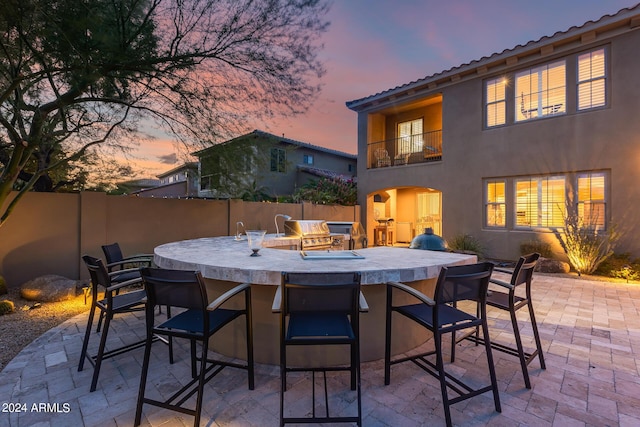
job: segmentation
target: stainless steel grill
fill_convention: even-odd
[[[327,225],[332,233],[336,233],[344,235],[350,235],[348,247],[349,250],[365,248],[368,246],[368,242],[365,230],[364,229],[360,222],[329,221],[327,221]]]
[[[331,234],[328,226],[324,220],[287,220],[284,224],[285,236],[296,236],[300,238],[302,250],[318,250],[331,248],[334,237]]]

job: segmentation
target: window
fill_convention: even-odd
[[[484,204],[485,226],[495,228],[506,228],[506,215],[515,215],[514,229],[550,228],[564,228],[568,200],[575,201],[576,212],[583,221],[584,226],[592,229],[605,230],[607,221],[607,193],[608,173],[604,171],[569,173],[563,175],[504,178],[496,178],[484,180]],[[507,188],[513,185],[515,190],[514,202],[507,205],[505,198]]]
[[[556,62],[527,70],[515,74],[515,112],[516,122],[565,113],[566,111],[566,67],[564,61]]]
[[[212,185],[212,175],[205,175],[207,176],[202,176],[200,180],[200,190],[202,191],[206,190],[210,190],[213,188]]]
[[[251,151],[244,151],[240,153],[234,153],[233,155],[237,160],[237,171],[241,173],[248,173],[252,171],[252,165],[254,161],[254,153]]]
[[[507,78],[500,78],[487,81],[486,84],[486,126],[491,127],[506,124],[506,86]]]
[[[578,175],[577,184],[577,213],[583,220],[584,225],[588,227],[605,229],[606,220],[605,187],[605,174],[601,172],[597,173],[586,173]]]
[[[525,179],[517,179],[515,182],[515,189],[516,193],[515,197],[516,217],[515,223],[517,227],[564,227],[565,197],[565,176],[557,176],[555,177],[533,177]]]
[[[578,58],[578,85],[577,89],[578,97],[578,110],[582,110],[604,106],[606,101],[605,90],[606,77],[605,64],[605,52],[603,48],[577,56]]]
[[[499,181],[488,181],[486,184],[486,194],[485,198],[486,202],[485,208],[486,224],[489,227],[505,227],[506,210],[505,187],[504,179]]]
[[[423,147],[423,118],[412,120],[413,121],[402,122],[398,124],[398,141],[397,154],[408,154],[422,151]]]
[[[270,169],[272,172],[276,172],[285,173],[286,171],[286,153],[284,149],[278,148],[271,148]]]
[[[313,165],[314,162],[313,155],[305,154],[303,157],[303,163],[309,165]]]

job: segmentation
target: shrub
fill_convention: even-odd
[[[8,293],[8,289],[6,283],[6,281],[3,276],[0,276],[0,295],[3,295]]]
[[[13,312],[15,307],[13,302],[9,300],[3,300],[1,301],[0,302],[0,315],[3,315],[8,314]]]
[[[550,243],[534,239],[529,241],[522,242],[520,246],[520,254],[525,255],[536,252],[540,254],[543,258],[552,258],[553,255]]]
[[[461,234],[453,237],[448,243],[448,248],[455,251],[464,252],[471,252],[480,255],[483,253],[484,249],[479,240],[470,235],[466,234]]]
[[[634,281],[640,279],[640,260],[636,259],[631,259],[630,253],[626,253],[618,254],[614,253],[599,265],[594,274],[611,277],[621,278]]]
[[[300,202],[304,201],[319,204],[336,204],[346,206],[352,206],[357,204],[357,185],[352,179],[346,180],[337,177],[332,178],[321,178],[317,181],[312,180],[298,189],[293,196],[294,201]]]
[[[559,235],[560,242],[572,266],[579,274],[592,274],[602,262],[612,255],[616,243],[620,235],[616,232],[615,227],[611,226],[609,232],[599,229],[596,215],[590,216],[588,221],[585,221],[575,210],[567,207],[564,220],[565,226],[564,233]]]

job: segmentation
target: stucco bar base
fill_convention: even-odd
[[[207,282],[209,297],[212,300],[238,283],[251,283],[255,360],[260,363],[279,364],[279,314],[272,312],[273,299],[283,271],[298,272],[342,272],[359,271],[362,275],[362,291],[369,306],[369,312],[361,313],[361,356],[364,361],[380,359],[384,354],[384,339],[386,296],[385,282],[396,281],[411,284],[428,295],[432,295],[437,277],[442,266],[469,264],[476,262],[476,257],[468,255],[388,247],[376,247],[357,250],[363,259],[342,260],[338,259],[316,260],[303,260],[298,251],[267,248],[261,248],[259,257],[250,257],[247,242],[235,242],[231,236],[190,240],[170,243],[156,247],[154,251],[156,264],[160,267],[200,271]],[[212,348],[222,354],[235,357],[246,358],[244,321],[238,320],[221,331],[212,341]],[[290,363],[303,366],[312,354],[314,362],[332,364],[347,363],[340,350],[309,347],[290,350]],[[394,322],[393,341],[393,354],[400,353],[422,344],[428,337],[425,332],[416,330],[401,320]]]
[[[252,285],[252,301],[254,344],[254,357],[256,362],[267,364],[279,364],[279,329],[280,313],[272,313],[272,304],[276,289],[276,286],[260,285]],[[361,357],[362,361],[378,360],[384,357],[386,287],[382,284],[362,286],[362,291],[369,306],[369,311],[360,314],[360,327]],[[288,365],[308,366],[307,360],[313,360],[313,365],[331,365],[348,364],[348,347],[313,346],[313,347],[288,348]],[[221,354],[246,360],[245,333],[244,319],[239,319],[219,332],[210,342],[211,349]],[[401,354],[424,343],[431,335],[422,328],[415,328],[399,319],[394,319],[392,334],[392,354]],[[206,279],[208,294],[214,298],[237,284],[230,282]],[[415,288],[430,296],[434,294],[435,278],[409,283]],[[403,301],[395,296],[394,302]]]

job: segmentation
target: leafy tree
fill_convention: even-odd
[[[306,184],[300,187],[296,192],[293,197],[295,201],[305,201],[320,204],[336,204],[348,206],[352,206],[357,204],[357,184],[351,179],[347,180],[337,177],[332,178],[321,178],[317,181],[311,180]]]
[[[4,0],[0,12],[0,208],[1,226],[23,195],[40,184],[47,188],[53,172],[83,159],[112,155],[114,151],[128,149],[130,141],[139,140],[148,132],[151,124],[188,145],[214,143],[245,130],[249,118],[267,118],[277,115],[294,115],[305,111],[320,88],[318,81],[324,71],[317,56],[321,46],[319,38],[329,24],[323,19],[328,9],[328,0]],[[10,193],[22,180],[17,197],[10,202]]]

